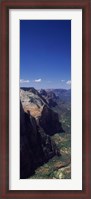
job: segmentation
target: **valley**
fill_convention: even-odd
[[[69,134],[56,134],[51,138],[54,140],[57,145],[57,146],[60,150],[61,155],[60,157],[56,156],[55,156],[46,163],[38,168],[36,170],[34,175],[29,178],[32,179],[70,179],[71,177],[71,140],[70,142],[71,138],[71,135]]]
[[[36,179],[71,179],[71,90],[59,89],[45,89],[37,90],[32,87],[28,88],[22,87],[20,90],[20,109],[21,107],[20,116],[21,121],[20,124],[20,178],[25,179],[23,178]]]

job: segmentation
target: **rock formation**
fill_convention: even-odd
[[[57,105],[56,101],[57,97],[54,92],[50,91],[51,90],[47,90],[41,89],[39,92],[44,99],[45,99],[48,104],[50,108],[53,107],[55,107]]]
[[[49,108],[45,105],[44,106],[42,110],[41,115],[39,119],[39,123],[42,128],[43,128],[46,133],[46,134],[51,135],[55,134],[56,133],[64,132],[64,131],[60,122],[59,121],[58,114],[54,112],[53,111],[53,110]]]
[[[20,104],[20,178],[23,179],[27,178],[34,174],[36,168],[46,162],[55,155],[60,155],[60,153],[54,142],[51,140],[50,136],[45,134],[44,130],[40,127],[38,127],[35,119],[32,115],[31,117],[30,111],[25,112],[23,109],[21,102]]]
[[[23,107],[25,112],[29,111],[34,118],[36,119],[37,123],[40,129],[42,127],[45,133],[49,135],[54,135],[52,134],[59,133],[64,132],[64,131],[60,122],[59,121],[58,114],[53,111],[48,104],[48,101],[41,96],[41,93],[40,93],[33,88],[28,89],[30,90],[25,90],[21,89],[20,92],[20,96]],[[54,95],[56,98],[55,94]]]

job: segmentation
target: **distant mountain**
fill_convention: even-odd
[[[55,97],[59,97],[61,100],[70,101],[71,99],[71,89],[65,90],[67,89],[49,89],[45,90],[48,92],[52,92],[57,96]]]

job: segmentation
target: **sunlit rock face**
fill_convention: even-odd
[[[49,95],[49,97],[52,96],[54,98],[56,98],[55,94],[51,93],[53,92],[48,93],[47,99],[49,99],[49,101],[47,100],[46,102],[46,98],[43,97],[43,95],[46,95],[46,91],[42,90],[40,93],[33,88],[30,88],[25,90],[21,89],[20,92],[20,97],[22,104],[23,107],[25,112],[30,112],[30,113],[36,120],[37,124],[39,127],[39,128],[43,127],[42,128],[46,134],[51,135],[56,134],[54,133],[59,133],[64,132],[63,128],[62,127],[61,122],[59,122],[58,114],[53,111],[50,106],[50,102],[52,107],[53,104],[57,102],[55,102],[50,98],[48,98]],[[41,93],[42,91],[42,95],[41,97]]]

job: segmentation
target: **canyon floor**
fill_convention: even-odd
[[[71,177],[71,134],[67,133],[62,133],[58,134],[58,133],[54,135],[53,134],[52,139],[53,139],[60,150],[61,156],[55,156],[46,163],[43,165],[39,167],[35,170],[35,174],[30,177],[30,179],[70,179]]]

